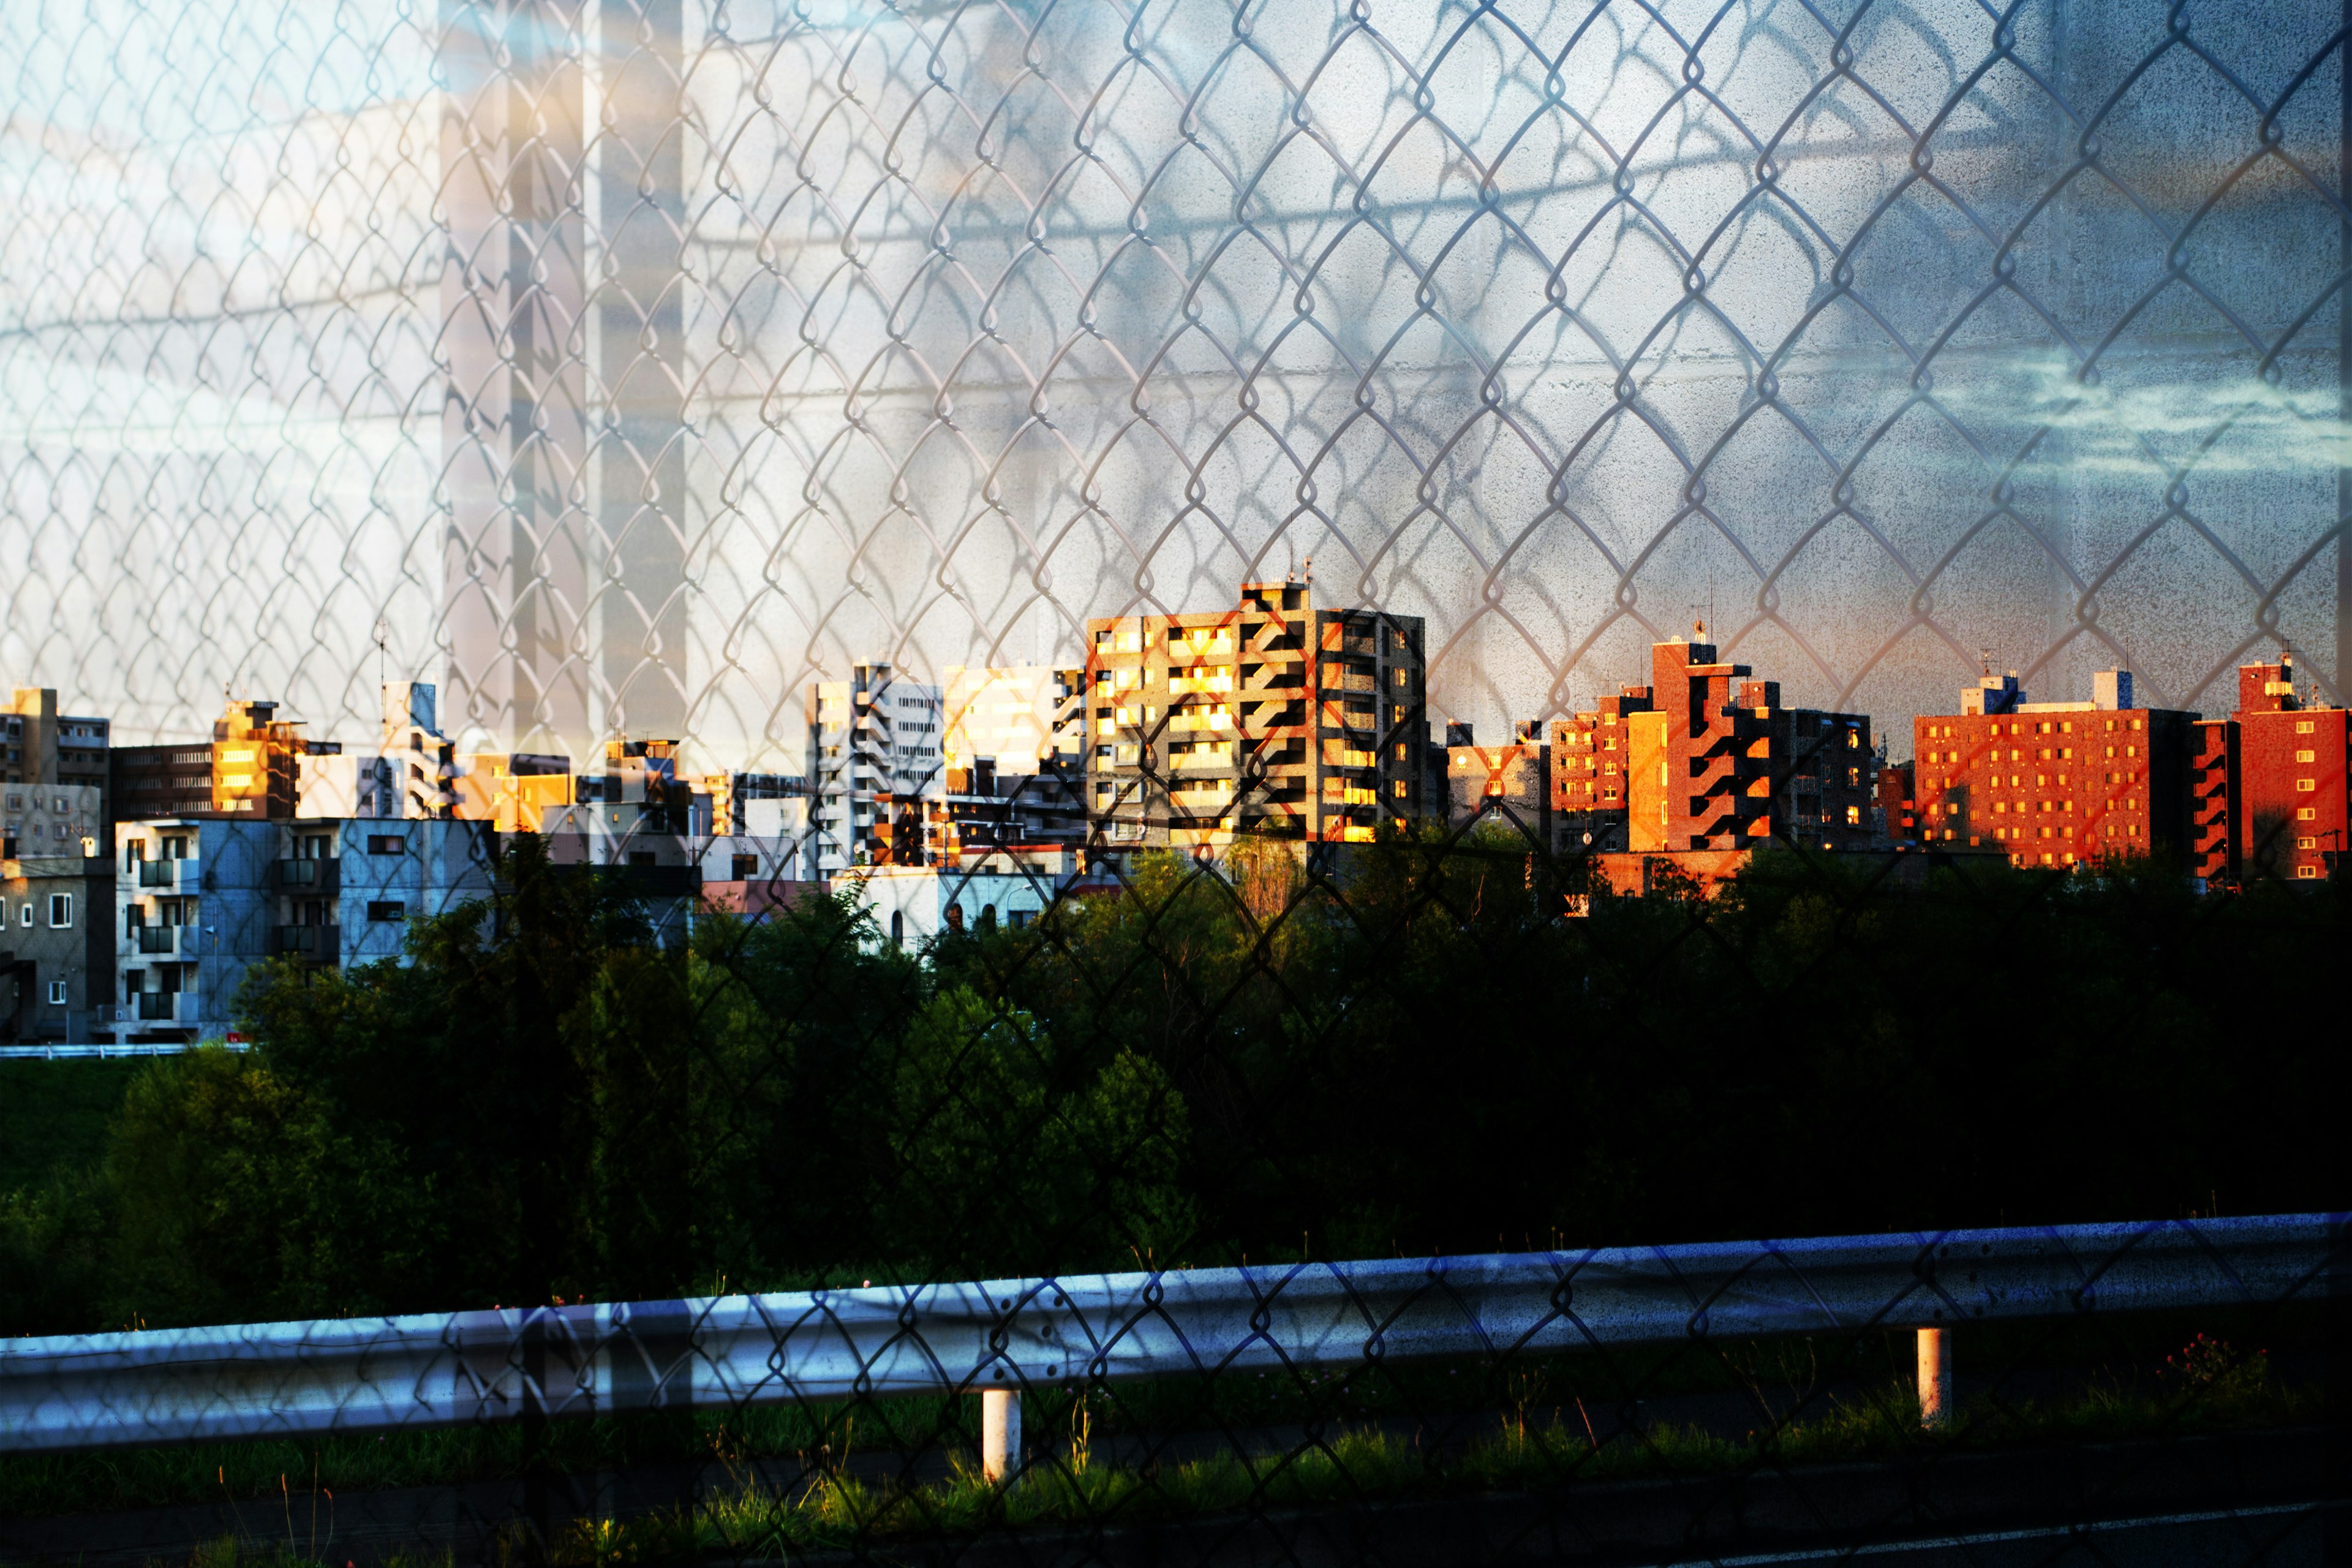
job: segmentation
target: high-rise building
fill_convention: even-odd
[[[1318,608],[1307,582],[1243,584],[1237,608],[1225,611],[1089,620],[1085,697],[1088,824],[1094,842],[1110,847],[1220,847],[1244,832],[1326,841],[1370,841],[1382,823],[1403,823],[1444,810],[1430,787],[1423,620],[1378,611]]]
[[[2198,742],[2195,713],[2137,707],[2129,670],[2100,671],[2090,701],[2031,703],[2013,672],[1964,689],[1959,714],[1921,715],[1915,721],[1916,816],[1922,842],[2004,849],[2016,864],[2063,867],[2166,848],[2186,852],[2191,846],[2191,751]]]
[[[2328,880],[2344,865],[2352,783],[2352,739],[2345,708],[2304,703],[2295,696],[2293,658],[2240,667],[2237,710],[2229,719],[2198,723],[2193,780],[2195,870],[2210,882],[2276,879],[2304,881]]]
[[[929,865],[947,848],[952,833],[946,808],[945,707],[941,688],[904,679],[889,665],[856,666],[847,680],[813,682],[806,693],[811,818],[804,853],[804,879],[820,881],[852,865]]]
[[[1780,707],[1779,682],[1751,679],[1749,667],[1719,661],[1713,645],[1675,639],[1654,645],[1646,710],[1623,713],[1627,749],[1628,847],[1632,852],[1749,850],[1775,838],[1831,850],[1865,849],[1880,841],[1875,807],[1877,758],[1867,715]]]
[[[950,667],[945,681],[945,802],[956,848],[1076,842],[1085,837],[1083,670],[1025,666],[997,668]]]
[[[1627,685],[1616,695],[1601,699],[1595,709],[1556,721],[1551,730],[1551,784],[1554,827],[1560,851],[1570,854],[1622,852],[1627,848],[1631,773],[1631,717],[1650,710],[1650,688]]]

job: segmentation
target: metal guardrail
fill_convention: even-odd
[[[125,1042],[54,1043],[32,1045],[0,1046],[0,1060],[32,1059],[121,1059],[179,1055],[196,1048],[194,1045],[179,1040],[158,1041],[140,1040]],[[223,1048],[240,1053],[249,1048],[246,1043],[229,1042]],[[212,1041],[205,1043],[220,1047],[223,1042]]]
[[[554,1417],[1121,1382],[1177,1374],[1580,1349],[2192,1307],[2267,1303],[2322,1295],[2351,1267],[2345,1215],[2300,1215],[1343,1263],[833,1290],[383,1319],[327,1321],[0,1342],[0,1449],[59,1451],[246,1436],[373,1433],[515,1419],[534,1409]]]

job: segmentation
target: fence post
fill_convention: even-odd
[[[992,1482],[1002,1482],[1018,1467],[1021,1447],[1021,1411],[1018,1389],[983,1389],[982,1396],[982,1463],[984,1479]]]
[[[1942,1428],[1949,1422],[1951,1403],[1951,1367],[1949,1349],[1944,1328],[1925,1326],[1916,1331],[1916,1384],[1922,1428],[1931,1430]]]

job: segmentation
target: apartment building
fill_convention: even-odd
[[[1601,699],[1595,708],[1553,722],[1551,735],[1551,788],[1554,828],[1561,852],[1622,853],[1628,850],[1631,775],[1631,715],[1650,711],[1650,688],[1626,685],[1615,695]]]
[[[86,856],[79,837],[54,852],[19,856],[12,849],[0,872],[0,1043],[89,1043],[111,998],[114,952],[110,922],[110,867],[105,858]],[[95,798],[96,791],[77,784],[75,794]]]
[[[1548,851],[1554,847],[1553,747],[1543,740],[1540,722],[1523,722],[1514,726],[1514,737],[1507,746],[1477,746],[1470,723],[1448,723],[1445,747],[1446,822],[1457,829],[1483,820],[1513,830]]]
[[[2137,707],[2130,671],[2099,671],[2090,701],[2031,702],[2013,671],[1965,689],[1958,714],[1922,715],[1914,721],[1917,823],[1922,842],[2001,848],[2015,864],[2064,867],[2162,848],[2183,852],[2191,849],[2191,767],[2198,714]]]
[[[1620,704],[1643,700],[1647,706],[1622,712],[1626,748],[1629,852],[1694,852],[1753,849],[1774,838],[1832,851],[1867,849],[1878,842],[1876,752],[1867,715],[1780,707],[1779,682],[1752,679],[1750,667],[1719,661],[1713,645],[1674,638],[1653,646],[1652,683],[1645,693],[1630,688]]]
[[[1445,810],[1429,780],[1423,624],[1421,618],[1316,606],[1308,582],[1244,584],[1235,610],[1090,620],[1086,686],[1087,815],[1092,841],[1112,847],[1215,847],[1250,831],[1318,841],[1369,841],[1383,822],[1404,822]]]
[[[806,694],[811,821],[803,863],[803,879],[820,881],[856,865],[927,865],[947,850],[952,831],[946,805],[946,701],[941,688],[908,679],[887,664],[856,665],[846,680],[812,682]]]
[[[37,688],[14,688],[6,709],[0,711],[0,742],[5,742],[5,784],[56,785],[96,791],[95,820],[107,822],[110,792],[110,721],[105,718],[60,714],[55,689]]]
[[[950,828],[950,852],[971,847],[1080,843],[1086,836],[1085,765],[1085,670],[1038,666],[1000,668],[950,667],[945,673],[945,807]]]
[[[2236,710],[2227,719],[2197,723],[2191,777],[2192,864],[2210,885],[2273,879],[2310,882],[2328,880],[2346,862],[2348,795],[2352,795],[2352,734],[2346,710],[2297,700],[2292,657],[2239,667]]]
[[[121,823],[116,829],[109,930],[120,984],[109,1029],[123,1044],[219,1037],[231,1031],[236,992],[253,964],[281,956],[324,966],[399,958],[409,919],[444,913],[490,893],[493,830],[485,824],[437,820],[290,818],[276,820],[215,816]]]

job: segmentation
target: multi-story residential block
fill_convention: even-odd
[[[227,816],[272,820],[291,819],[297,813],[301,757],[313,752],[314,746],[302,733],[303,723],[276,719],[277,702],[235,699],[215,725],[211,758],[213,775],[213,810]],[[314,748],[327,754],[341,749],[326,742]]]
[[[1510,744],[1486,748],[1475,744],[1470,725],[1454,723],[1446,726],[1447,825],[1458,828],[1482,820],[1511,828],[1548,851],[1554,847],[1552,820],[1554,808],[1553,747],[1542,740],[1539,721],[1517,724]]]
[[[85,854],[86,837],[78,837],[56,850],[20,856],[12,848],[0,872],[0,1042],[85,1044],[93,1040],[112,999],[113,952],[110,865],[104,857]],[[94,799],[97,792],[85,784],[73,786],[75,795]]]
[[[86,784],[11,784],[0,786],[0,858],[100,858],[106,832],[102,792]]]
[[[115,822],[200,817],[213,814],[213,763],[211,743],[206,741],[112,748],[110,757],[110,797]]]
[[[2012,672],[1965,690],[1959,714],[1921,715],[1914,721],[1918,829],[1923,842],[2002,848],[2019,865],[2069,866],[2163,848],[2190,849],[2191,750],[2198,742],[2195,713],[2136,707],[2130,671],[2108,670],[2096,675],[2091,701],[2032,703]]]
[[[1317,608],[1308,583],[1244,584],[1234,611],[1090,620],[1086,696],[1089,835],[1111,847],[1225,845],[1242,832],[1327,841],[1369,841],[1381,823],[1408,821],[1444,810],[1431,792],[1423,621],[1377,611]]]
[[[1026,666],[1000,668],[950,667],[946,673],[945,805],[952,833],[949,847],[1079,842],[1086,834],[1084,670]]]
[[[952,832],[946,807],[946,705],[940,687],[908,680],[887,664],[856,666],[848,680],[812,682],[806,696],[812,811],[803,877],[820,881],[854,865],[926,865],[946,850]]]
[[[1648,710],[1625,714],[1629,759],[1628,847],[1631,852],[1745,850],[1776,838],[1832,850],[1865,849],[1877,842],[1875,752],[1867,715],[1781,708],[1778,682],[1749,679],[1749,667],[1717,661],[1714,646],[1675,639],[1654,645]]]
[[[1650,711],[1650,688],[1627,685],[1616,695],[1601,699],[1596,708],[1553,722],[1551,748],[1551,788],[1554,821],[1559,850],[1570,854],[1622,852],[1628,849],[1631,773],[1631,716]]]
[[[2239,668],[2237,710],[2228,719],[2197,724],[2191,784],[2193,868],[2210,884],[2272,879],[2307,881],[2328,880],[2346,862],[2348,796],[2352,796],[2352,740],[2346,710],[2298,701],[2291,656]]]
[[[110,720],[60,713],[53,689],[14,689],[5,710],[0,710],[0,742],[5,742],[5,784],[61,786],[96,791],[95,815],[101,836],[109,820],[110,788]]]
[[[486,824],[430,820],[294,818],[275,820],[217,816],[118,824],[111,868],[113,966],[121,983],[112,1035],[124,1043],[219,1037],[232,1030],[236,994],[251,966],[276,956],[334,965],[399,958],[408,919],[446,912],[490,893],[493,830]]]

